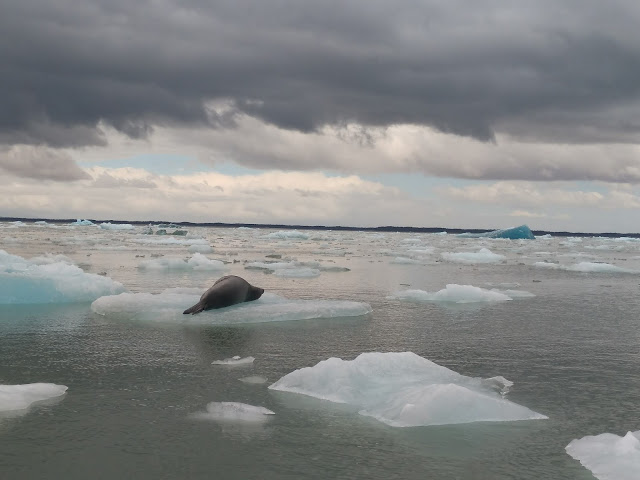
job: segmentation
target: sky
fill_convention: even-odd
[[[0,0],[0,217],[69,218],[318,225],[504,228],[525,224],[537,230],[597,232],[640,232],[640,28],[640,3],[630,0],[447,0],[367,0],[307,2],[288,0],[83,0]]]

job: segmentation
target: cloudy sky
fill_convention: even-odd
[[[344,1],[233,0],[55,0],[0,0],[0,216],[375,226],[384,225],[473,228],[502,228],[526,223],[535,230],[640,232],[640,5],[633,0],[452,0]]]

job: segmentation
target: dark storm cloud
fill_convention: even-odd
[[[212,118],[203,104],[210,99],[232,99],[237,109],[288,129],[309,131],[323,125],[353,121],[372,126],[406,123],[429,125],[444,131],[491,141],[496,130],[528,139],[565,142],[628,141],[640,133],[636,105],[640,105],[640,4],[630,1],[560,0],[552,1],[432,0],[390,2],[373,0],[345,2],[158,0],[153,1],[95,0],[77,1],[0,0],[0,142],[69,146],[101,144],[100,121],[111,125],[132,137],[144,137],[155,125],[226,124],[233,118]]]
[[[65,153],[47,148],[39,148],[22,145],[13,147],[0,149],[0,173],[9,174],[17,177],[41,180],[70,181],[89,179],[89,175],[83,170]]]

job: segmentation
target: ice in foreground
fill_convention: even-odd
[[[36,402],[47,400],[61,396],[67,391],[67,386],[48,383],[31,383],[33,384],[13,385],[0,385],[0,412],[6,411],[25,410],[31,405]]]
[[[629,432],[623,437],[610,433],[606,433],[594,436],[587,436],[580,439],[575,439],[566,446],[567,453],[592,472],[594,476],[600,480],[637,480],[640,476],[640,431]]]
[[[269,415],[276,415],[274,412],[263,407],[234,402],[211,402],[206,406],[207,411],[195,414],[194,418],[207,420],[224,421],[257,422],[263,422],[267,420]]]
[[[312,367],[303,368],[286,375],[268,387],[274,390],[301,394],[338,403],[352,404],[358,408],[361,415],[370,416],[390,426],[405,427],[466,423],[484,421],[506,421],[544,419],[548,417],[505,399],[495,388],[500,388],[504,393],[512,383],[501,377],[486,379],[466,377],[410,352],[392,353],[361,353],[355,360],[348,361],[337,358],[330,358]]]
[[[177,289],[168,289],[159,294],[141,293],[134,294],[128,293],[98,298],[91,306],[92,310],[98,314],[115,318],[177,323],[222,325],[270,322],[326,318],[360,316],[371,312],[371,307],[366,303],[336,300],[305,300],[289,299],[267,292],[258,300],[243,303],[220,309],[215,309],[202,312],[197,315],[183,315],[184,309],[198,302],[201,294],[186,293]]]
[[[53,258],[52,263],[40,264],[40,259],[30,261],[18,256],[12,255],[0,249],[0,304],[34,304],[88,302],[105,295],[116,294],[126,290],[123,285],[107,277],[86,273],[81,269],[64,261],[57,261]]]

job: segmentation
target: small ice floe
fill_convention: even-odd
[[[264,235],[264,238],[271,239],[285,239],[287,240],[296,239],[306,240],[310,237],[306,234],[297,230],[283,230],[274,232]]]
[[[466,423],[484,421],[509,421],[543,419],[548,417],[505,399],[502,392],[512,384],[502,377],[483,379],[464,376],[410,352],[372,353],[363,353],[353,360],[334,358],[322,361],[313,367],[302,368],[286,375],[271,385],[268,389],[305,395],[333,402],[349,404],[358,408],[361,415],[370,416],[392,427],[408,427]]]
[[[498,263],[506,260],[506,256],[499,254],[495,254],[486,248],[482,248],[477,252],[445,252],[441,254],[443,259],[451,262],[467,264],[485,264]]]
[[[99,228],[106,230],[132,230],[136,228],[133,225],[129,224],[114,224],[110,222],[104,222],[99,224]]]
[[[424,261],[419,259],[407,257],[399,256],[397,256],[389,263],[402,265],[407,264],[417,264],[419,265],[425,263]]]
[[[7,412],[25,410],[34,403],[49,400],[64,395],[68,388],[67,386],[48,383],[31,383],[33,384],[13,385],[0,385],[0,412]]]
[[[623,273],[638,274],[640,271],[629,269],[625,269],[608,263],[592,262],[581,262],[573,265],[569,265],[547,262],[536,262],[532,265],[536,267],[541,268],[570,271],[572,272],[593,273]]]
[[[85,302],[92,301],[102,296],[116,294],[125,291],[124,285],[107,277],[86,273],[78,267],[62,261],[54,261],[50,263],[40,264],[0,250],[0,304],[32,304]]]
[[[220,309],[207,310],[195,316],[183,316],[184,309],[198,302],[203,290],[196,294],[179,292],[174,289],[167,289],[159,294],[143,293],[128,293],[101,297],[92,303],[91,308],[95,313],[113,318],[130,319],[145,321],[216,325],[226,325],[331,318],[349,317],[365,315],[373,311],[368,303],[340,300],[307,300],[289,299],[267,292],[258,300],[243,303]]]
[[[256,376],[251,376],[240,378],[239,381],[240,381],[247,384],[254,384],[254,385],[267,383],[266,382],[269,380],[265,377],[261,376],[254,375]]]
[[[143,261],[139,264],[138,268],[142,270],[196,270],[216,271],[225,270],[226,268],[225,264],[218,260],[213,260],[208,258],[200,253],[195,253],[190,259],[186,260],[179,258],[171,258],[169,257]]]
[[[212,247],[210,245],[206,244],[193,244],[188,247],[188,251],[191,253],[197,253],[206,254],[211,253],[214,251]]]
[[[470,285],[447,284],[445,288],[436,292],[429,292],[422,290],[415,289],[396,292],[387,298],[422,303],[422,302],[429,303],[436,302],[463,304],[463,303],[496,302],[510,301],[514,298],[522,298],[536,296],[528,292],[516,290],[504,290],[492,289],[490,290]]]
[[[312,278],[320,275],[320,270],[306,266],[297,262],[252,262],[245,265],[245,269],[255,269],[262,270],[280,277],[293,278]]]
[[[637,480],[640,476],[640,430],[633,432],[629,431],[624,437],[609,433],[605,433],[594,436],[588,436],[571,441],[565,448],[567,453],[572,457],[577,460],[593,474],[598,480]]]
[[[71,224],[69,225],[80,226],[86,226],[95,225],[92,221],[85,219],[77,219],[76,222],[69,223]]]
[[[211,363],[213,365],[239,366],[244,365],[250,365],[254,363],[255,358],[251,356],[245,357],[243,358],[239,356],[234,356],[234,357],[223,359],[225,360],[216,360]]]
[[[193,418],[205,420],[238,422],[266,422],[269,415],[275,415],[275,412],[263,407],[234,402],[210,402],[206,408],[206,412],[200,412],[193,415]]]

